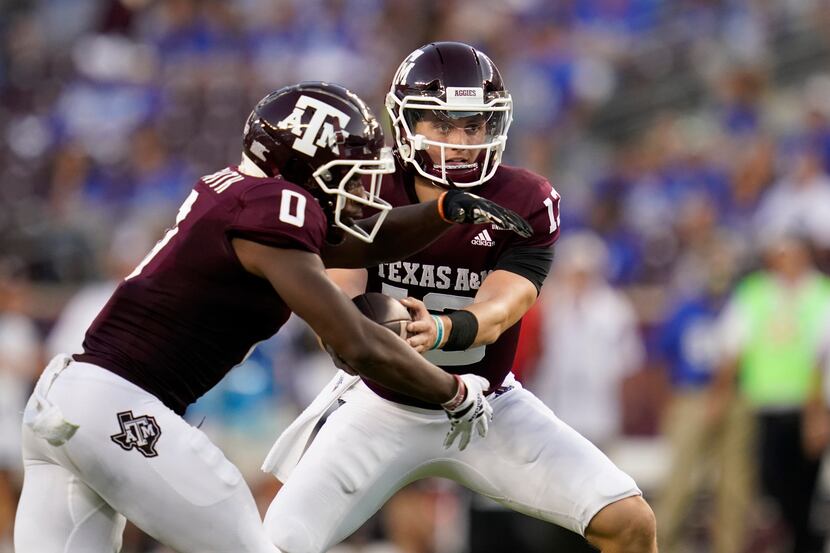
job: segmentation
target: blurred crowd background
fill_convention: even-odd
[[[820,467],[830,432],[821,374],[827,369],[830,308],[830,70],[830,2],[816,0],[0,0],[0,553],[11,551],[11,525],[22,475],[17,442],[21,407],[44,362],[57,351],[79,351],[84,330],[117,284],[161,235],[197,178],[239,160],[242,124],[253,104],[273,88],[303,80],[331,80],[352,88],[383,116],[383,98],[397,65],[412,49],[432,40],[464,40],[487,52],[500,68],[516,104],[506,161],[546,175],[562,195],[562,234],[551,276],[524,326],[516,372],[558,415],[601,447],[637,480],[657,513],[662,552],[824,552],[823,535],[830,519],[828,481]],[[335,370],[299,321],[293,321],[188,412],[241,469],[264,507],[274,483],[257,469],[273,440]],[[475,497],[445,482],[427,481],[400,493],[338,553],[498,553],[587,550],[579,540]],[[133,528],[125,538],[124,553],[167,551]]]

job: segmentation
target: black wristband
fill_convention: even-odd
[[[458,310],[450,313],[446,316],[452,321],[452,325],[449,336],[445,344],[441,349],[445,351],[462,351],[468,349],[474,342],[478,332],[479,324],[477,318],[472,312],[464,310]]]

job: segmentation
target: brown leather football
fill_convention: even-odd
[[[353,302],[364,315],[375,322],[389,329],[402,338],[406,338],[406,324],[411,321],[411,317],[407,309],[397,300],[381,293],[371,292],[359,295],[353,298]]]

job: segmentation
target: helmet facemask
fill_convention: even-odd
[[[400,99],[391,91],[387,96],[387,110],[392,120],[397,149],[402,160],[412,165],[419,174],[443,187],[453,186],[463,188],[480,185],[491,178],[500,164],[506,143],[508,130],[512,120],[512,100],[509,94],[497,95],[485,102],[481,88],[459,88],[447,87],[446,100],[435,96],[408,95]],[[478,150],[478,155],[473,159],[468,158],[463,162],[452,159],[452,150]],[[459,129],[452,135],[454,142],[458,142],[458,137],[463,135],[463,143],[454,143],[438,139],[444,129]],[[434,132],[430,132],[432,139],[416,131],[419,121],[434,125]],[[437,151],[438,155],[430,156]]]
[[[378,159],[334,159],[321,166],[313,172],[312,177],[321,192],[333,197],[333,224],[347,233],[367,243],[372,242],[392,206],[380,197],[382,179],[384,175],[394,173],[395,167],[390,148],[383,148]],[[348,209],[356,205],[371,207],[378,211],[378,216],[371,229],[367,231],[356,224]]]

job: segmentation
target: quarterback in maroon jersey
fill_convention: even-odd
[[[560,420],[510,374],[522,317],[536,299],[552,260],[552,246],[559,235],[559,196],[545,178],[525,170],[500,165],[511,119],[512,101],[494,64],[487,56],[466,44],[445,42],[426,45],[407,56],[395,74],[386,104],[395,132],[396,173],[385,177],[381,196],[393,206],[411,206],[434,200],[447,190],[469,189],[524,216],[534,230],[533,237],[519,237],[498,224],[453,228],[426,248],[399,261],[382,263],[365,271],[339,272],[333,276],[352,296],[365,290],[382,292],[400,299],[417,317],[408,327],[410,344],[426,358],[452,373],[474,373],[487,379],[494,417],[486,439],[470,442],[462,435],[460,450],[447,451],[455,436],[448,433],[443,449],[437,442],[446,418],[436,404],[367,379],[357,380],[338,396],[340,406],[331,411],[333,394],[327,388],[277,441],[263,467],[284,483],[265,516],[265,527],[276,545],[293,553],[321,553],[354,531],[399,489],[412,481],[432,476],[449,478],[510,508],[581,533],[601,551],[635,553],[656,552],[654,516],[634,482],[593,445]],[[328,418],[311,440],[308,430],[325,412]]]
[[[126,518],[163,543],[182,553],[272,553],[279,551],[265,535],[254,501],[239,472],[205,436],[180,416],[187,406],[212,387],[260,341],[272,337],[293,311],[303,318],[340,358],[363,376],[398,391],[444,407],[452,422],[448,431],[467,436],[473,431],[486,432],[490,408],[482,393],[488,382],[478,375],[451,375],[420,357],[405,342],[363,316],[325,274],[325,266],[368,267],[415,251],[457,223],[499,222],[526,236],[530,231],[522,219],[487,200],[465,193],[448,193],[435,202],[396,210],[379,197],[381,177],[394,170],[391,157],[384,153],[381,127],[360,98],[337,85],[311,82],[284,88],[263,98],[245,124],[243,161],[200,179],[182,205],[174,225],[132,273],[125,278],[87,332],[81,354],[57,356],[44,371],[25,410],[23,450],[25,478],[14,532],[17,553],[100,553],[118,551]],[[362,220],[362,205],[379,212]]]

